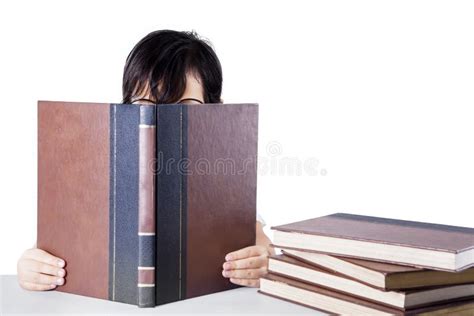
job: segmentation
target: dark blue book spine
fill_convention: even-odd
[[[136,105],[111,104],[110,109],[110,198],[109,219],[110,223],[109,236],[109,300],[138,305],[137,281],[138,277],[138,260],[139,256],[138,249],[139,238],[137,233],[138,229],[139,185],[139,135],[140,107]]]
[[[156,182],[156,208],[157,212],[156,219],[157,237],[156,260],[156,305],[159,305],[176,301],[186,298],[186,246],[187,226],[186,221],[187,217],[186,192],[186,170],[183,170],[183,163],[187,156],[187,107],[182,105],[159,105],[156,109],[157,135],[157,147]]]

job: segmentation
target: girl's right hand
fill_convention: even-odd
[[[33,248],[25,251],[17,262],[17,273],[19,285],[24,289],[28,290],[41,291],[50,290],[55,288],[59,285],[63,285],[66,272],[63,268],[65,266],[65,262],[60,258],[54,256],[43,250],[37,248]]]

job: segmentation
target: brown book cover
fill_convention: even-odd
[[[273,273],[333,290],[355,296],[378,303],[405,310],[423,306],[465,298],[474,298],[474,284],[469,284],[430,288],[416,290],[396,291],[386,291],[369,286],[351,278],[319,268],[283,254],[269,257],[269,271]]]
[[[294,303],[328,313],[340,315],[453,315],[472,315],[474,312],[474,300],[471,299],[456,301],[407,310],[402,310],[385,306],[361,299],[353,296],[330,290],[283,276],[270,273],[260,279],[260,288],[257,292],[293,303]]]
[[[353,258],[340,257],[326,254],[301,251],[289,249],[283,249],[281,253],[312,265],[341,274],[358,281],[384,290],[400,290],[439,286],[474,283],[474,268],[470,268],[460,272],[453,272],[439,271],[386,263]]]
[[[394,263],[438,270],[453,271],[461,271],[474,265],[474,228],[469,228],[382,218],[342,213],[337,213],[329,215],[278,226],[270,228],[274,231],[274,246],[281,248],[319,252],[342,256]]]
[[[228,252],[255,244],[257,130],[258,104],[216,104],[188,105],[184,104],[150,105],[38,101],[38,220],[37,247],[65,259],[67,273],[65,284],[56,290],[147,307],[240,287],[221,276],[222,265]]]

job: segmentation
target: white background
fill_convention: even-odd
[[[36,243],[36,128],[36,100],[120,102],[122,71],[127,54],[139,39],[155,29],[195,30],[212,41],[224,69],[224,102],[260,102],[259,139],[259,155],[262,163],[258,181],[258,210],[267,222],[266,231],[271,236],[270,226],[342,211],[363,214],[474,227],[474,143],[474,5],[468,1],[156,1],[2,1],[0,5],[0,87],[1,91],[0,132],[0,274],[16,274],[16,261],[23,251]],[[293,170],[280,170],[281,162],[305,163],[317,160],[316,170],[303,170],[299,175]]]

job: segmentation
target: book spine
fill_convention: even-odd
[[[156,125],[155,106],[141,105],[140,110],[139,137],[139,171],[138,210],[138,279],[137,287],[138,291],[138,307],[155,307],[155,257],[156,241],[155,237],[156,233],[155,214],[155,183],[154,166],[156,154]]]
[[[186,283],[187,265],[186,255],[187,251],[187,221],[186,168],[185,161],[187,154],[187,108],[182,105],[164,105],[157,107],[157,131],[156,135],[157,149],[156,190],[157,201],[156,206],[157,213],[156,222],[157,232],[156,265],[157,269],[156,280],[156,306],[185,299],[187,295]]]
[[[138,105],[116,104],[111,104],[110,113],[110,172],[109,249],[109,300],[130,304],[138,305],[138,296],[137,285],[138,273],[137,269],[138,263],[138,248],[139,242],[137,233],[139,224],[138,217],[139,197],[139,130],[140,110]]]

